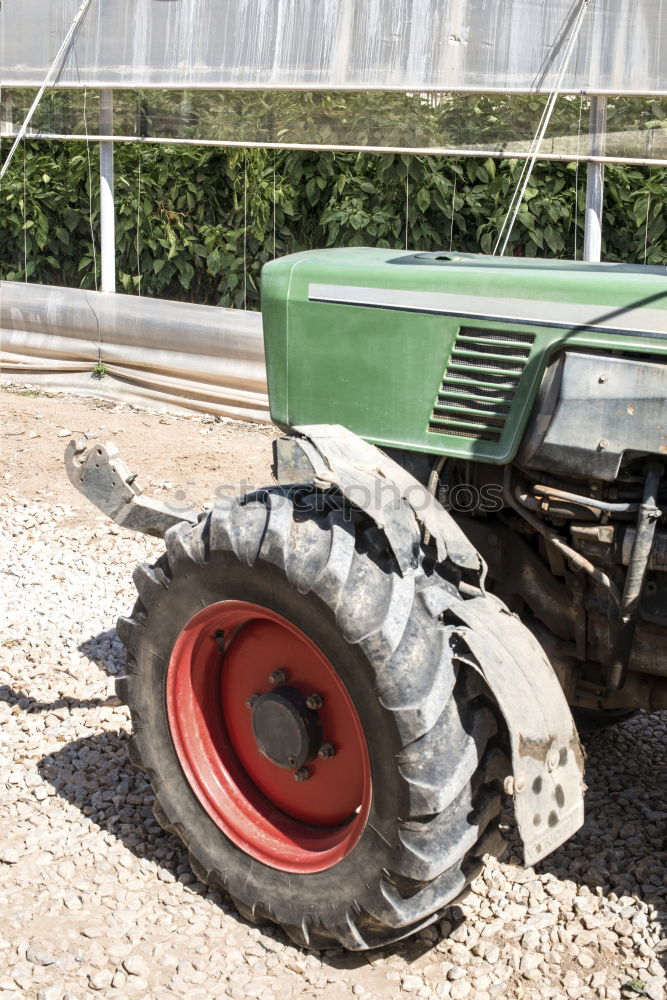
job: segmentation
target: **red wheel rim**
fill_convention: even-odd
[[[224,601],[205,608],[187,621],[174,646],[168,667],[166,696],[169,725],[177,755],[193,792],[213,821],[237,846],[262,863],[281,870],[305,873],[322,871],[339,862],[354,848],[365,826],[372,800],[369,756],[360,720],[345,686],[325,655],[297,626],[268,608],[242,601]],[[275,686],[269,675],[281,670],[290,689],[303,695],[320,694],[322,704],[316,709],[324,744],[334,748],[334,756],[307,760],[308,780],[296,781],[293,770],[286,770],[261,753],[253,731],[251,705],[257,696],[266,695]]]

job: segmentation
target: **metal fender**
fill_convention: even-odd
[[[502,712],[509,734],[513,774],[505,782],[505,791],[513,796],[517,824],[523,842],[525,863],[532,866],[569,838],[583,824],[583,755],[572,715],[554,670],[534,635],[498,600],[482,591],[486,566],[469,539],[433,495],[403,467],[347,429],[337,425],[296,426],[294,435],[274,441],[275,475],[281,485],[311,483],[324,490],[335,488],[352,504],[360,508],[384,531],[403,575],[417,568],[422,532],[428,532],[437,548],[438,560],[451,559],[477,587],[468,587],[465,596],[451,594],[438,587],[428,588],[421,595],[431,615],[440,616],[451,632],[451,644],[458,659],[484,678]]]
[[[507,725],[511,747],[512,774],[505,782],[505,792],[513,796],[516,821],[522,839],[525,864],[532,865],[556,849],[580,828],[584,820],[583,754],[572,715],[557,677],[542,648],[528,628],[498,600],[490,596],[455,601],[444,599],[438,613],[447,613],[447,621],[456,623],[454,640],[457,657],[481,675],[494,695]]]
[[[380,450],[340,425],[308,425],[294,428],[300,437],[285,437],[274,442],[275,474],[280,484],[311,482],[324,489],[336,487],[350,503],[364,510],[385,533],[402,572],[417,568],[421,536],[420,523],[436,543],[438,560],[449,559],[458,566],[483,579],[486,569],[485,563],[467,537],[428,489],[420,483],[404,468]]]

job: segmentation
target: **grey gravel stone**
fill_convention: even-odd
[[[105,990],[111,985],[112,975],[108,969],[102,969],[90,974],[88,978],[90,988],[97,991]]]
[[[148,970],[147,962],[140,955],[132,954],[123,959],[122,965],[126,972],[133,976],[142,976],[147,974]]]
[[[38,991],[37,996],[37,1000],[62,1000],[63,993],[59,986],[51,986]]]
[[[470,983],[466,979],[461,979],[454,982],[451,987],[449,995],[454,1000],[464,1000],[464,998],[468,997],[472,988]]]
[[[49,952],[39,948],[34,948],[31,946],[26,951],[26,959],[36,965],[41,966],[49,966],[54,964],[55,960],[55,956]]]
[[[447,973],[447,979],[451,981],[455,981],[463,978],[466,974],[466,969],[460,966],[455,966],[450,967]]]

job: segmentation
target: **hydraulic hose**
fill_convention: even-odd
[[[602,570],[570,546],[566,544],[555,530],[549,527],[523,506],[520,499],[521,495],[521,489],[518,485],[513,490],[511,479],[512,468],[508,464],[505,468],[503,490],[505,500],[528,524],[545,537],[550,544],[561,552],[572,566],[585,572],[608,590],[611,597],[618,607],[621,603],[621,596],[619,590],[609,576]]]

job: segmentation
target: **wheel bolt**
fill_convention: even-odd
[[[323,700],[321,695],[317,693],[312,693],[306,700],[306,705],[308,709],[312,710],[316,710],[321,708],[323,704]]]
[[[284,684],[286,679],[285,671],[281,669],[277,669],[272,672],[269,676],[268,680],[271,685],[275,685]]]
[[[301,767],[293,773],[293,777],[295,781],[300,782],[304,781],[309,779],[310,773],[307,767]]]
[[[334,757],[336,752],[334,747],[329,743],[325,743],[319,748],[318,755],[319,759],[328,759]]]
[[[257,700],[259,696],[255,694],[253,694],[246,699],[245,704],[246,708],[251,709]]]
[[[290,767],[296,767],[297,761],[295,757],[291,755],[290,754],[287,758],[287,763],[288,763]]]

